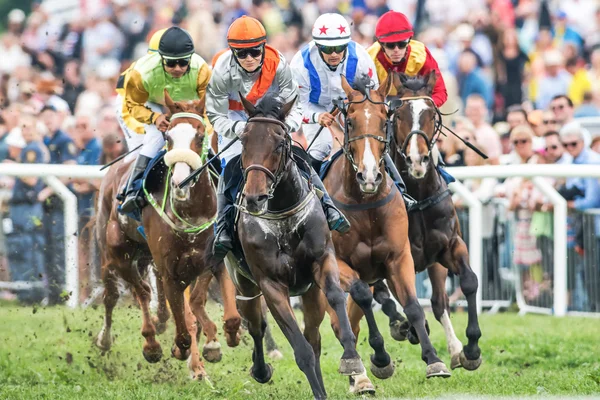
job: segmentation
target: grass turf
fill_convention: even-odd
[[[302,399],[312,397],[308,383],[294,362],[291,348],[277,327],[273,329],[285,359],[271,362],[275,369],[272,381],[264,386],[257,383],[248,374],[251,363],[252,339],[246,334],[238,348],[229,349],[220,335],[224,355],[220,364],[205,364],[214,388],[203,382],[194,382],[189,379],[186,364],[170,357],[174,329],[171,318],[166,333],[158,337],[163,349],[163,359],[157,364],[148,364],[142,356],[141,313],[134,305],[115,308],[113,330],[115,341],[110,352],[103,354],[92,344],[102,325],[103,307],[75,310],[59,307],[50,308],[18,307],[5,303],[0,306],[0,399],[162,399]],[[384,315],[378,312],[378,320],[388,349],[396,365],[396,373],[391,379],[381,381],[369,375],[377,389],[379,398],[404,398],[472,395],[517,396],[538,395],[544,397],[600,394],[600,321],[595,319],[530,316],[520,317],[514,314],[481,315],[480,322],[483,335],[481,341],[483,364],[478,371],[455,370],[449,379],[425,379],[425,366],[420,357],[420,347],[404,342],[396,342],[390,337]],[[337,373],[341,351],[326,319],[321,328],[323,340],[322,365],[326,389],[330,398],[353,398],[348,394],[347,379]],[[450,361],[442,328],[429,313],[432,341],[440,356],[449,367]],[[367,369],[371,350],[366,339],[366,326],[363,322],[359,343],[359,351]],[[456,313],[452,318],[458,337],[465,343],[466,313]],[[213,304],[209,312],[220,328],[221,309]]]

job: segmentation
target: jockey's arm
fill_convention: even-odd
[[[206,90],[206,113],[210,122],[217,133],[229,139],[233,139],[244,131],[245,122],[241,121],[233,121],[228,118],[229,104],[229,92],[235,90],[228,87],[228,77],[214,72],[218,69],[214,69]]]
[[[302,107],[302,123],[309,124],[318,123],[320,114],[328,111],[324,107],[312,103],[309,107],[311,87],[308,72],[304,66],[301,53],[299,51],[292,60],[291,65],[292,74],[297,84],[299,97],[298,102]],[[322,112],[315,111],[316,107],[322,108]]]
[[[299,97],[298,86],[294,79],[291,67],[287,64],[283,58],[282,58],[278,66],[277,76],[277,80],[280,96],[284,103],[294,100],[296,97],[296,102],[286,118],[285,123],[290,129],[290,133],[298,131],[301,125],[303,116],[302,113],[303,107]]]
[[[430,73],[430,71],[435,70],[437,76],[437,80],[432,92],[431,96],[433,100],[437,107],[441,107],[447,100],[448,96],[444,80],[440,70],[436,61],[426,47],[426,59],[424,64],[419,72],[419,75],[426,75]]]
[[[203,63],[198,73],[197,84],[197,94],[199,99],[202,99],[206,94],[207,87],[211,78],[211,71],[207,63]]]
[[[149,98],[149,94],[144,86],[141,74],[137,70],[132,70],[129,74],[127,81],[126,79],[125,94],[125,103],[130,115],[134,117],[139,122],[145,124],[154,124],[161,114],[154,112],[145,106],[145,105]]]

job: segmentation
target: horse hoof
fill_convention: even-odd
[[[389,378],[394,374],[395,368],[393,361],[390,361],[390,362],[387,366],[383,367],[379,367],[374,364],[372,360],[371,361],[370,369],[374,376],[378,378],[379,379],[385,379]]]
[[[365,370],[364,366],[360,357],[355,357],[357,358],[343,359],[340,360],[340,366],[338,372],[343,375],[348,376],[354,376],[364,374]]]
[[[409,330],[407,338],[412,345],[417,345],[421,342],[416,334],[416,333],[411,330]]]
[[[222,358],[221,347],[220,343],[216,341],[211,342],[203,346],[203,351],[202,355],[205,360],[209,362],[214,363],[220,362]]]
[[[272,377],[273,372],[273,368],[270,364],[266,364],[266,375],[263,377],[258,376],[254,374],[254,372],[253,368],[251,368],[250,373],[253,378],[254,379],[259,383],[264,384],[270,381]]]
[[[453,370],[459,368],[463,367],[462,366],[460,358],[460,353],[456,354],[454,354],[451,358],[451,369]]]
[[[365,373],[360,375],[354,376],[354,384],[350,386],[350,390],[348,391],[352,394],[359,395],[375,394],[376,391],[374,386]]]
[[[283,354],[277,349],[270,351],[267,356],[272,360],[277,361],[282,360],[283,358]]]
[[[442,362],[437,362],[427,366],[427,371],[426,376],[428,379],[434,377],[440,377],[447,378],[451,376],[451,374],[447,369],[446,365]]]
[[[469,371],[473,371],[477,369],[478,369],[482,362],[481,356],[474,360],[470,360],[465,357],[464,351],[461,351],[460,356],[460,362],[463,368],[464,368]]]
[[[159,347],[158,350],[152,351],[143,351],[143,355],[147,362],[152,363],[156,363],[160,361],[162,357],[162,351]]]
[[[398,320],[397,320],[390,323],[390,333],[393,339],[397,341],[404,341],[407,339],[408,331],[408,325],[405,321],[404,323]]]
[[[102,338],[99,334],[95,342],[95,344],[100,350],[105,351],[109,351],[111,347],[112,344],[110,340],[105,340],[103,336]]]
[[[181,349],[174,344],[171,349],[171,355],[175,358],[181,361],[186,361],[191,353],[190,349],[189,348],[183,353],[182,354]]]

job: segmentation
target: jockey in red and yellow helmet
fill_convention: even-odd
[[[377,40],[368,50],[375,64],[378,77],[380,82],[385,80],[389,71],[404,73],[411,76],[429,74],[432,70],[436,71],[437,79],[431,96],[438,108],[445,103],[448,97],[442,76],[436,61],[424,44],[412,39],[414,35],[413,28],[407,17],[399,12],[389,11],[381,16],[376,25],[375,35]],[[391,95],[396,95],[394,88]]]

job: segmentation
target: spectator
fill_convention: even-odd
[[[111,16],[109,10],[105,9],[100,12],[99,15],[95,15],[89,18],[87,26],[83,34],[83,60],[86,72],[91,69],[104,59],[109,58],[119,58],[124,44],[124,37],[118,29],[110,20]]]
[[[522,106],[516,104],[507,108],[507,112],[506,121],[509,125],[510,129],[512,129],[520,125],[528,125],[528,116],[527,111],[524,110]]]
[[[489,163],[496,166],[499,162],[499,158],[502,153],[502,147],[497,133],[487,121],[488,110],[484,98],[477,94],[473,94],[466,99],[465,115],[473,125],[475,130],[476,141],[484,147],[482,149],[489,158]]]
[[[8,145],[6,142],[7,136],[8,138],[9,131],[6,125],[4,118],[0,114],[0,163],[9,157],[9,152]]]
[[[593,138],[590,147],[593,151],[600,154],[600,136],[597,136]]]
[[[85,89],[80,70],[80,64],[77,60],[73,59],[65,63],[64,74],[65,82],[62,97],[68,104],[71,114],[75,111],[75,107],[78,97]]]
[[[588,72],[588,77],[591,84],[591,90],[594,96],[600,97],[600,42],[599,46],[593,50],[590,56],[590,68]],[[599,27],[598,34],[600,37],[600,24],[597,26]]]
[[[562,54],[557,50],[552,50],[545,53],[544,57],[545,71],[545,77],[540,80],[539,87],[539,92],[536,101],[537,108],[542,109],[547,108],[553,98],[559,95],[563,95],[568,92],[572,79],[571,75],[563,68],[564,63]]]
[[[494,101],[491,85],[477,66],[475,56],[469,52],[464,52],[459,56],[458,65],[459,72],[458,76],[459,92],[463,103],[466,103],[467,98],[472,95],[476,94],[480,96],[484,99],[486,108],[491,109]]]
[[[563,94],[558,94],[552,98],[548,108],[554,113],[554,119],[556,124],[561,127],[574,120],[574,105],[571,99],[567,96]]]
[[[600,110],[593,102],[593,97],[592,93],[588,91],[583,96],[583,100],[581,104],[576,108],[574,115],[575,118],[592,117],[600,117]]]
[[[112,161],[126,152],[126,148],[125,141],[123,136],[113,135],[109,134],[104,136],[102,140],[102,154],[100,164],[104,165]]]
[[[560,140],[559,132],[554,131],[548,131],[544,136],[545,142],[545,146],[546,158],[549,164],[571,164],[573,159],[569,153],[565,152],[565,149]]]
[[[504,106],[508,107],[521,104],[524,100],[523,91],[523,83],[525,67],[529,59],[519,46],[517,33],[515,29],[510,29],[503,32],[500,44],[500,50],[495,62],[496,76],[496,87],[504,101]]]
[[[57,79],[53,76],[49,74],[44,75],[40,76],[36,86],[36,98],[40,103],[42,109],[45,106],[49,106],[58,111],[63,117],[70,113],[70,109],[68,103],[58,95],[63,92]]]
[[[567,72],[573,77],[568,91],[568,95],[572,100],[575,106],[579,105],[583,102],[585,93],[591,91],[591,83],[589,79],[588,72],[585,70],[583,60],[582,60],[576,56],[567,59],[566,68]]]

